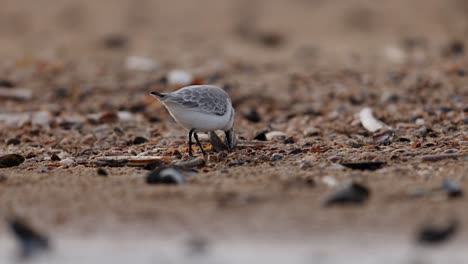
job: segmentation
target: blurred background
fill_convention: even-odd
[[[0,34],[2,41],[0,53],[4,55],[23,54],[59,49],[71,56],[91,55],[89,48],[97,48],[107,37],[122,38],[126,50],[150,54],[158,54],[161,59],[182,60],[186,57],[198,56],[202,53],[207,53],[211,56],[237,56],[248,58],[262,50],[247,41],[252,32],[263,35],[263,44],[280,47],[273,52],[269,52],[267,56],[298,52],[302,49],[319,49],[337,55],[353,53],[357,55],[374,55],[387,45],[414,44],[421,42],[430,47],[440,47],[453,40],[466,40],[468,32],[468,2],[461,0],[411,0],[380,1],[360,0],[341,1],[337,0],[249,1],[242,0],[232,1],[169,1],[147,0],[127,1],[123,0],[83,1],[63,0],[59,1],[47,0],[39,2],[2,0]]]

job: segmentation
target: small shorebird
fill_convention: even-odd
[[[223,90],[215,86],[207,85],[192,85],[180,89],[174,92],[166,93],[151,92],[151,95],[157,98],[167,109],[171,115],[180,125],[189,130],[189,155],[193,157],[192,148],[192,133],[204,156],[207,156],[198,138],[197,132],[210,132],[220,130],[225,131],[225,143],[230,151],[235,145],[235,136],[233,131],[233,127],[235,111],[232,105],[229,95]]]

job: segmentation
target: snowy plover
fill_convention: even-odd
[[[198,138],[197,132],[207,132],[221,130],[225,132],[225,142],[230,151],[235,145],[236,139],[233,130],[233,126],[235,111],[232,105],[229,95],[222,89],[214,86],[206,85],[192,85],[180,89],[174,92],[168,93],[164,93],[152,92],[151,94],[164,104],[171,115],[180,125],[189,130],[189,155],[193,157],[192,150],[192,133],[204,156],[207,156]]]

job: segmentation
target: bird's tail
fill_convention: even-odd
[[[166,94],[155,92],[151,92],[150,94],[155,97],[159,99],[164,99],[162,98],[166,97]]]

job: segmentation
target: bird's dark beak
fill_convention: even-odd
[[[225,132],[225,141],[224,139],[226,146],[227,146],[229,151],[233,150],[236,145],[237,145],[236,136],[232,128],[230,130],[226,131]]]
[[[149,94],[159,99],[161,99],[165,97],[167,95],[156,92],[152,92]]]

